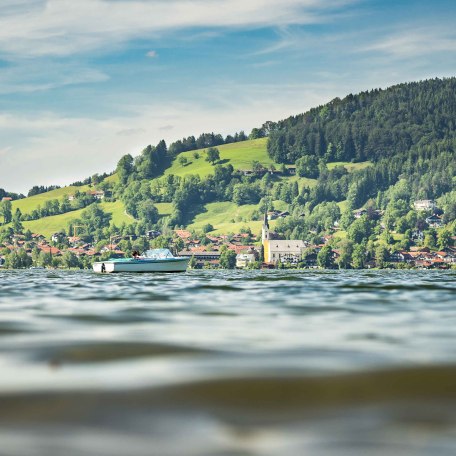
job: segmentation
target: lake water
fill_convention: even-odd
[[[181,275],[133,275],[97,276],[89,272],[39,271],[4,271],[0,273],[0,455],[26,456],[225,455],[456,455],[456,272],[384,271],[319,271],[299,272],[277,271],[194,271]]]

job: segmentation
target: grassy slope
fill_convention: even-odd
[[[158,211],[161,216],[166,216],[171,214],[172,212],[172,203],[156,203],[155,206],[157,207]]]
[[[238,206],[229,202],[207,204],[205,212],[197,215],[189,228],[200,230],[204,224],[210,223],[216,228],[216,233],[238,232],[241,227],[248,226],[256,233],[260,231],[262,221],[251,221],[251,215],[257,206]],[[267,155],[267,138],[262,139],[247,141],[219,146],[221,163],[230,164],[236,169],[250,169],[254,160],[258,161],[266,166],[273,164],[279,169],[281,165],[274,163]],[[183,167],[175,160],[165,174],[172,174],[182,176],[190,174],[199,174],[202,178],[213,173],[213,166],[205,161],[205,149],[187,152],[180,154],[188,159],[189,164]],[[29,213],[39,206],[43,206],[47,200],[58,199],[78,191],[89,191],[89,186],[79,187],[69,186],[21,200],[13,202],[13,210],[18,208],[24,213]],[[29,222],[24,222],[24,226],[34,232],[38,232],[47,236],[66,227],[71,220],[80,217],[81,211],[74,211],[69,213]],[[131,224],[132,218],[126,215],[123,204],[119,201],[114,203],[101,203],[101,207],[107,212],[112,214],[112,223],[119,227],[123,222]],[[364,168],[372,164],[368,162],[358,163],[338,162],[328,164],[329,169],[339,166],[345,166],[349,172]],[[304,186],[312,187],[316,185],[316,179],[293,177],[282,178],[291,181],[298,181],[300,188]],[[160,215],[165,216],[171,213],[172,205],[168,203],[156,203]],[[274,204],[276,209],[286,210],[286,204],[278,201]],[[107,177],[108,182],[117,182],[117,174]],[[196,152],[200,153],[200,158],[196,159],[192,156]]]
[[[54,233],[67,228],[68,225],[72,220],[80,218],[84,209],[78,210],[59,215],[42,218],[38,220],[23,222],[24,228],[29,229],[34,233],[39,233],[47,237],[51,236]],[[125,214],[123,204],[119,201],[116,202],[112,203],[102,202],[100,205],[104,211],[112,215],[111,224],[114,224],[119,227],[123,222],[131,224],[132,218]]]
[[[252,169],[252,161],[258,161],[266,166],[273,164],[278,170],[280,165],[271,160],[267,153],[267,138],[260,138],[262,139],[252,140],[218,146],[220,153],[220,163],[225,165],[230,164],[236,169]],[[212,174],[214,166],[206,161],[206,148],[200,150],[181,153],[178,157],[182,156],[188,159],[188,164],[185,166],[180,165],[178,159],[175,159],[170,168],[165,171],[166,175],[171,174],[181,176],[192,174],[197,174],[203,177]],[[196,151],[200,156],[197,160],[193,156]]]
[[[365,161],[365,162],[354,163],[348,162],[336,162],[328,163],[326,167],[330,170],[338,166],[343,166],[348,170],[346,171],[351,172],[364,169],[368,167],[372,166],[373,163],[369,161]]]
[[[204,225],[211,224],[214,228],[213,234],[217,234],[238,233],[242,227],[250,227],[253,234],[258,235],[261,231],[262,221],[252,220],[252,213],[257,209],[257,205],[248,205],[238,206],[234,203],[230,202],[217,202],[215,203],[210,203],[205,206],[205,212],[198,214],[188,228],[200,231]],[[275,201],[274,204],[276,208],[286,208],[286,203],[279,201]],[[271,223],[274,225],[275,221]]]
[[[23,222],[23,225],[26,230],[28,229],[34,233],[38,233],[43,235],[46,237],[50,237],[54,233],[66,228],[71,221],[80,217],[83,209],[72,211],[67,213],[54,216],[46,217],[36,220]]]
[[[44,202],[55,199],[60,199],[64,196],[73,194],[77,191],[81,192],[85,192],[89,190],[89,186],[75,187],[77,186],[68,186],[30,197],[12,202],[13,213],[18,207],[24,215],[30,213],[39,206],[44,206]]]

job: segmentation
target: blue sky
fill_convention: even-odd
[[[163,138],[169,142],[191,134],[212,131],[226,134],[259,126],[266,120],[279,120],[330,100],[363,90],[432,77],[454,76],[456,71],[456,2],[448,0],[382,0],[141,0],[0,0],[0,186],[8,190],[25,192],[33,185],[66,184],[94,173],[112,170],[124,153],[138,154],[142,148]]]

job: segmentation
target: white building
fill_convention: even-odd
[[[306,245],[303,240],[273,240],[269,242],[269,257],[268,262],[277,263],[277,262],[286,263],[296,264],[300,262],[302,258]]]
[[[279,263],[277,262],[296,264],[302,260],[303,253],[307,246],[305,242],[301,240],[271,240],[267,215],[265,215],[262,231],[262,241],[264,249],[264,261],[267,263]]]
[[[254,263],[256,259],[254,253],[241,253],[236,256],[236,267],[240,269],[242,269],[247,268],[250,264]]]
[[[420,211],[433,211],[437,208],[436,203],[434,200],[418,200],[414,202],[414,206],[415,210]]]

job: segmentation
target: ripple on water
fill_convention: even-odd
[[[353,455],[456,454],[456,353],[452,348],[456,342],[455,272],[385,271],[194,271],[181,275],[133,275],[98,276],[89,272],[41,271],[1,271],[0,290],[0,453],[14,456],[149,455],[151,451],[165,455],[239,455],[258,456],[310,454]]]

